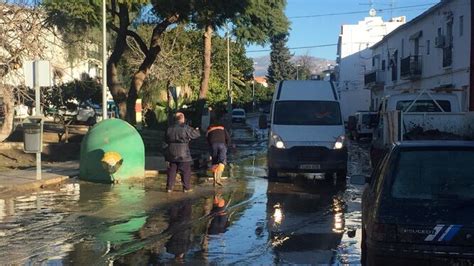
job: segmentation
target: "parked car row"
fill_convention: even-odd
[[[423,93],[417,94],[406,94],[392,95],[384,98],[378,112],[371,148],[371,159],[374,170],[371,176],[362,180],[356,176],[360,184],[366,184],[362,199],[362,264],[369,265],[474,265],[474,218],[473,213],[474,204],[474,141],[466,141],[462,139],[474,140],[474,132],[469,128],[474,122],[474,113],[461,113],[457,95],[446,93]]]
[[[76,123],[80,123],[89,125],[93,125],[98,122],[102,120],[102,106],[88,101],[78,104],[77,108],[73,110],[70,110],[65,106],[58,109],[50,109],[47,111],[47,115],[54,117],[55,122],[59,122],[63,123],[66,121],[72,121]],[[114,101],[108,101],[107,103],[108,117],[119,117],[118,108]]]
[[[361,261],[363,265],[474,265],[474,136],[474,112],[462,113],[457,95],[449,93],[423,93],[404,93],[384,97],[377,112],[357,112],[348,124],[350,132],[356,139],[374,134],[371,144],[371,160],[374,170],[370,176],[351,176],[351,184],[365,185],[362,199],[362,256]],[[337,173],[339,180],[344,180],[347,167],[347,149],[338,99],[330,84],[324,81],[282,81],[277,84],[271,106],[267,158],[269,179],[274,178],[280,171],[295,172]]]

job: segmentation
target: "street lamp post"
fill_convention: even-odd
[[[296,80],[299,80],[299,72],[298,71],[299,69],[298,68],[302,65],[297,64],[296,67]]]
[[[252,85],[252,111],[255,112],[255,79],[253,76]]]
[[[106,39],[107,35],[106,28],[106,0],[103,0],[102,3],[102,118],[103,120],[107,119],[107,65],[107,56]]]

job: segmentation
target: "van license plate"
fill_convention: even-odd
[[[319,164],[302,164],[304,165],[300,165],[299,169],[300,167],[300,169],[309,170],[319,170],[321,168]]]

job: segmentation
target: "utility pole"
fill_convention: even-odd
[[[40,83],[39,78],[40,74],[39,65],[39,60],[35,60],[33,64],[34,69],[33,70],[33,81],[35,93],[35,112],[36,116],[42,116],[41,110],[40,91]],[[40,147],[40,151],[36,152],[36,180],[40,180],[42,179],[42,175],[41,154],[41,149]],[[41,130],[38,134],[42,134]],[[40,146],[43,143],[39,143]]]
[[[253,102],[252,106],[253,110],[251,111],[255,112],[255,104],[256,106],[255,99],[255,80],[256,82],[255,77],[255,65],[257,65],[257,62],[253,61],[253,65],[254,71],[252,74],[252,96]]]
[[[299,74],[298,69],[300,66],[298,63],[296,66],[296,80],[299,80]]]
[[[106,0],[103,0],[102,3],[102,118],[103,120],[107,119],[108,114],[107,111],[107,48],[106,41],[107,43],[106,36],[107,38],[106,25]]]

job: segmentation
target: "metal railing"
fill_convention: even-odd
[[[422,73],[422,56],[420,55],[413,55],[401,59],[400,64],[400,75],[401,79],[417,79],[421,77]]]

